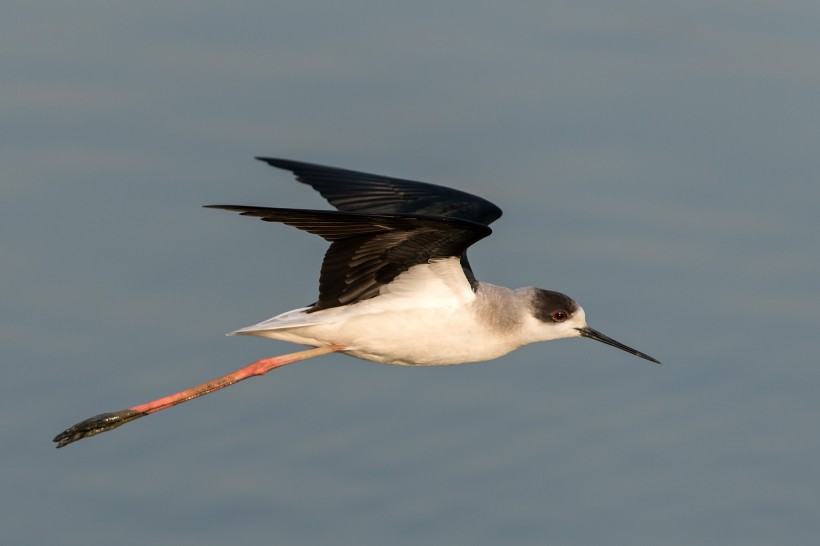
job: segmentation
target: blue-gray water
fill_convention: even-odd
[[[809,545],[820,533],[818,280],[820,217],[820,7],[814,1],[754,2],[410,2],[396,6],[361,1],[341,2],[11,2],[0,20],[2,98],[0,104],[1,398],[0,532],[3,544],[312,544]],[[592,327],[665,361],[660,367],[586,339],[533,345],[494,362],[439,369],[390,368],[335,355],[301,363],[57,451],[50,437],[82,418],[153,399],[295,347],[273,341],[223,337],[223,333],[313,300],[324,243],[318,237],[199,206],[216,203],[325,207],[317,193],[251,158],[261,153],[452,185],[491,199],[506,211],[492,235],[471,250],[471,261],[480,279],[509,286],[536,285],[569,293],[585,307]]]

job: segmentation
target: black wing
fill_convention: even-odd
[[[265,221],[283,223],[320,236],[331,243],[323,261],[320,277],[319,298],[310,312],[349,304],[378,295],[380,288],[414,265],[426,263],[431,259],[464,255],[468,247],[492,232],[486,225],[461,219],[399,214],[374,214],[226,205],[214,205],[206,207],[239,212],[243,215],[259,217]]]
[[[275,167],[293,172],[299,181],[311,186],[340,211],[385,214],[403,213],[463,219],[486,225],[490,224],[502,215],[501,209],[487,200],[465,192],[424,182],[407,180],[314,164],[276,158],[259,157],[255,158]]]

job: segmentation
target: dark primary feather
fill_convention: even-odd
[[[352,303],[378,295],[380,287],[414,265],[427,263],[430,259],[464,255],[468,247],[491,233],[491,229],[485,225],[461,219],[399,214],[374,214],[226,205],[214,205],[206,207],[239,212],[243,215],[258,217],[265,221],[283,223],[320,236],[331,243],[323,262],[320,276],[319,299],[310,311],[335,307]]]
[[[500,208],[483,198],[457,190],[424,182],[406,180],[326,166],[277,158],[257,157],[257,159],[275,167],[293,172],[299,181],[311,186],[339,210],[344,212],[385,213],[389,214],[402,213],[457,218],[488,225],[500,217],[502,213]]]

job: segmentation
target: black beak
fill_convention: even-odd
[[[658,364],[662,364],[660,361],[648,355],[631,348],[597,331],[589,327],[584,327],[582,328],[577,328],[582,337],[587,337],[617,348],[637,356]]]

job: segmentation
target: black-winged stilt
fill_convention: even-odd
[[[318,301],[309,306],[289,311],[262,322],[237,330],[233,334],[261,336],[315,347],[283,356],[263,359],[216,380],[166,397],[120,411],[98,415],[72,426],[53,439],[59,447],[225,387],[252,376],[261,375],[283,365],[337,351],[363,359],[389,364],[429,366],[461,364],[497,358],[529,343],[572,337],[589,337],[651,361],[661,362],[589,328],[583,308],[563,293],[530,287],[513,290],[476,280],[466,256],[467,247],[492,233],[488,226],[502,214],[497,206],[479,197],[442,186],[288,160],[257,157],[272,166],[293,172],[298,180],[318,190],[338,211],[329,211],[225,205],[209,206],[288,225],[319,235],[331,243],[321,267]]]

